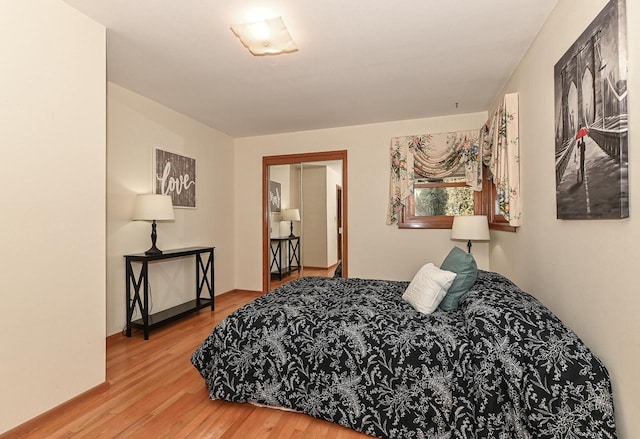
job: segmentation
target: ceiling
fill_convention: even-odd
[[[486,111],[501,90],[558,0],[274,0],[270,1],[172,0],[65,0],[68,4],[107,27],[107,50],[108,80],[162,104],[235,138],[269,134]],[[249,54],[229,28],[232,24],[254,21],[257,9],[270,18],[281,15],[300,51],[288,54],[257,57]]]

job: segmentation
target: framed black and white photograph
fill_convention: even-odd
[[[269,181],[269,200],[270,212],[275,213],[281,211],[281,183],[273,181]]]
[[[606,219],[625,218],[629,216],[628,175],[628,117],[627,84],[626,6],[624,0],[611,0],[556,64],[554,68],[555,96],[555,146],[557,218],[562,219]]]
[[[196,208],[196,161],[195,159],[157,148],[155,148],[153,170],[154,168],[153,184],[155,194],[171,195],[174,208]]]

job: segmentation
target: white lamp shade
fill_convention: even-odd
[[[170,220],[174,220],[174,214],[172,202],[170,195],[152,194],[142,194],[137,196],[133,214],[133,220],[145,220],[150,221],[154,220],[159,221]]]
[[[487,216],[479,215],[473,215],[469,216],[455,216],[453,222],[451,233],[451,239],[456,240],[489,240],[490,236]]]
[[[235,35],[239,38],[244,46],[254,55],[273,55],[283,53],[293,52],[298,50],[289,33],[281,17],[278,17],[251,23],[231,25],[231,29]]]
[[[299,209],[284,209],[282,213],[282,220],[285,221],[300,221],[300,213]]]

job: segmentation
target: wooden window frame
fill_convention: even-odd
[[[436,216],[415,216],[415,198],[413,192],[408,198],[406,204],[401,213],[398,223],[398,227],[402,229],[451,229],[453,221],[453,216],[440,215]],[[457,187],[465,187],[467,183],[461,182],[454,183],[414,183],[414,190],[418,188]],[[474,192],[474,214],[480,215],[481,210],[483,206],[482,192]]]
[[[497,230],[511,232],[516,232],[518,227],[510,226],[508,220],[501,214],[499,212],[497,208],[497,190],[491,179],[484,179],[483,184],[483,214],[487,214],[490,230]]]
[[[497,193],[496,188],[491,179],[484,178],[482,191],[474,191],[474,215],[487,215],[490,230],[496,230],[512,232],[516,232],[517,228],[510,225],[504,216],[497,211],[496,206],[496,201]],[[398,228],[405,229],[451,229],[453,221],[453,216],[415,216],[415,200],[413,192],[408,198],[405,206],[402,210],[398,222]],[[467,184],[461,181],[456,183],[414,183],[414,189],[419,188],[456,187],[463,187]],[[483,165],[483,175],[488,175],[488,169]]]

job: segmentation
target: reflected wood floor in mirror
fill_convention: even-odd
[[[107,383],[4,434],[0,438],[141,438],[220,438],[224,439],[275,438],[361,439],[370,437],[338,425],[302,414],[244,404],[210,400],[204,381],[190,362],[190,356],[216,325],[234,310],[262,295],[260,292],[236,291],[215,297],[216,311],[202,310],[186,318],[151,331],[149,341],[144,340],[141,331],[134,332],[131,338],[120,335],[111,336],[107,340],[106,378]]]
[[[288,283],[296,279],[303,277],[317,276],[324,277],[333,277],[337,264],[327,268],[303,267],[300,272],[295,271],[282,278],[280,281],[277,276],[272,275],[270,283],[270,291],[278,287]]]

